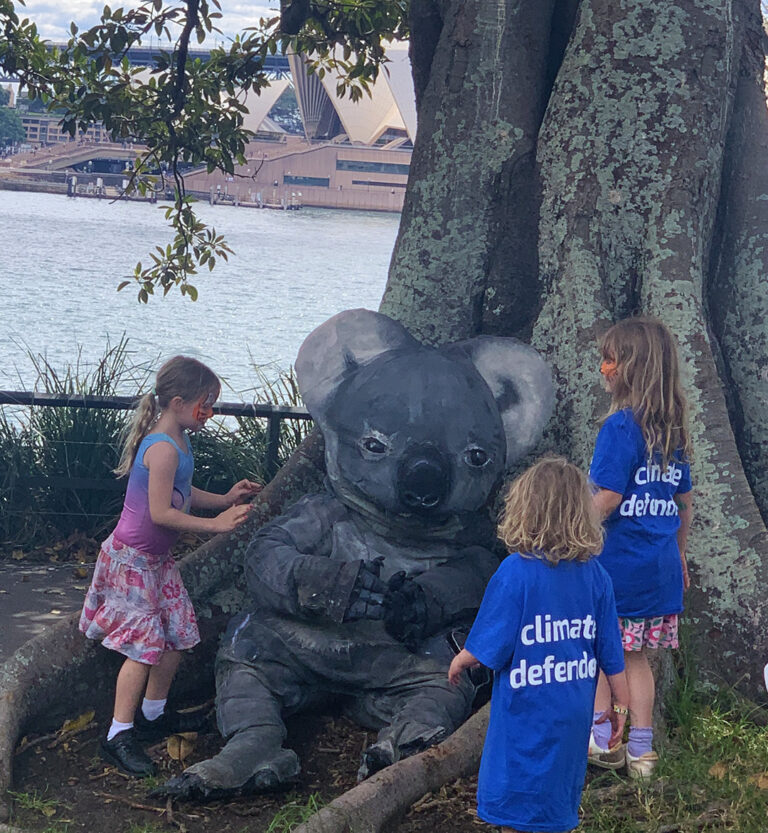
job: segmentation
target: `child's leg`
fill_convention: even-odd
[[[118,675],[116,688],[114,714],[114,720],[122,724],[132,724],[138,704],[150,673],[149,665],[126,658]]]
[[[149,673],[149,678],[147,684],[145,697],[149,700],[163,700],[167,699],[171,684],[178,668],[181,656],[180,652],[176,651],[167,651],[163,653],[158,664],[154,665]]]
[[[181,657],[180,651],[167,651],[162,654],[159,662],[150,670],[144,699],[141,708],[136,715],[136,728],[139,739],[146,742],[155,741],[174,733],[199,730],[207,720],[207,712],[182,713],[166,709],[169,690],[179,665]]]
[[[101,741],[100,753],[107,761],[129,775],[142,776],[153,774],[156,770],[155,765],[139,745],[133,728],[134,714],[149,674],[149,666],[128,658],[124,662],[118,675],[116,688],[114,716],[106,738]]]
[[[627,680],[630,696],[629,708],[631,726],[639,728],[651,728],[653,721],[653,709],[655,697],[655,682],[645,649],[639,651],[625,652],[625,663]]]

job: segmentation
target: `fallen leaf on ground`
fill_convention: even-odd
[[[197,732],[190,732],[173,735],[168,738],[166,747],[169,756],[172,760],[176,760],[182,762],[189,756],[194,749],[197,736]]]
[[[73,719],[65,721],[58,733],[62,735],[78,732],[85,728],[91,723],[95,715],[95,710],[90,710]]]
[[[751,776],[748,778],[748,782],[756,785],[759,789],[764,790],[768,790],[768,772],[763,772]]]
[[[708,771],[709,775],[720,780],[724,779],[728,773],[727,766],[722,762],[716,762]]]

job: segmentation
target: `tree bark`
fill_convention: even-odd
[[[519,313],[519,308],[536,301],[536,193],[534,159],[535,138],[546,101],[548,47],[553,0],[541,0],[534,4],[521,0],[449,0],[443,15],[444,23],[419,108],[419,126],[402,220],[381,311],[401,321],[419,340],[434,344],[459,340],[483,330],[493,332],[495,321]],[[497,282],[492,293],[486,293],[487,274],[503,270],[511,279]],[[424,36],[416,18],[413,35],[416,43]]]
[[[609,403],[599,387],[597,336],[607,324],[637,311],[660,316],[677,336],[692,416],[697,521],[690,551],[696,589],[689,598],[704,667],[729,679],[746,679],[755,691],[760,682],[759,658],[767,654],[765,594],[768,540],[740,462],[706,326],[703,291],[720,189],[720,174],[744,30],[735,17],[733,4],[700,0],[661,5],[650,0],[584,2],[551,98],[539,142],[543,197],[540,227],[540,258],[547,296],[532,339],[554,365],[561,399],[551,442],[582,465],[588,462],[598,415]]]
[[[728,139],[717,240],[709,280],[705,288],[710,323],[722,353],[722,375],[740,456],[764,521],[768,521],[768,170],[768,111],[766,105],[765,63],[763,22],[756,8],[746,8],[740,3],[739,9],[745,31],[733,117]]]

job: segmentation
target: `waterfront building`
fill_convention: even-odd
[[[243,125],[255,134],[246,151],[247,162],[229,176],[202,168],[184,173],[187,192],[211,202],[268,207],[297,207],[301,205],[391,211],[401,211],[416,131],[415,99],[406,46],[397,44],[388,49],[388,61],[369,93],[356,102],[336,94],[336,79],[327,72],[323,78],[308,72],[302,56],[288,55],[291,79],[280,73],[259,94],[249,93],[244,101],[248,111]],[[103,175],[108,186],[110,174],[119,178],[131,155],[141,150],[139,146],[127,151],[111,144],[104,128],[98,124],[79,136],[76,144],[62,131],[54,114],[21,112],[29,146],[36,148],[46,147],[45,170]],[[304,136],[290,134],[268,115],[291,82],[294,87]],[[42,166],[38,158],[22,160],[28,174]],[[71,154],[61,144],[70,142]]]

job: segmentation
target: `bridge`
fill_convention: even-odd
[[[170,51],[162,49],[158,44],[148,46],[135,46],[127,50],[126,56],[132,66],[154,66],[161,52]],[[283,55],[266,55],[263,64],[265,73],[270,77],[275,79],[290,78],[290,69],[288,57]],[[188,59],[193,61],[197,59],[206,60],[210,59],[210,50],[190,49]],[[16,82],[16,78],[0,73],[0,82]],[[51,47],[65,48],[66,44],[61,43],[50,43]]]

